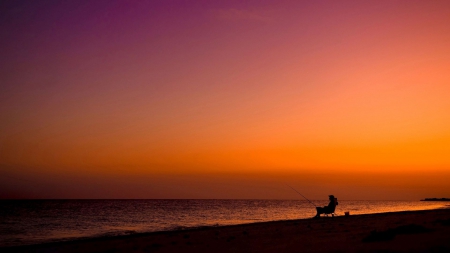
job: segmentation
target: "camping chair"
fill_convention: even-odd
[[[328,217],[329,213],[333,218],[335,215],[337,216],[335,212],[335,210],[336,206],[335,206],[331,208],[326,208],[324,213],[323,214]]]

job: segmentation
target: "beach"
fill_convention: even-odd
[[[85,239],[81,239],[73,241],[14,247],[0,249],[4,252],[162,252],[306,252],[450,252],[450,209],[439,209],[435,210],[394,212],[374,214],[325,217],[318,219],[307,219],[265,222],[239,225],[207,227],[174,231],[157,232],[122,236]]]

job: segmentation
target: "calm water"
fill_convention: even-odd
[[[310,218],[315,215],[315,207],[306,201],[296,200],[25,200],[17,200],[13,201],[0,201],[0,246],[7,246],[31,244],[54,241],[62,241],[78,238],[108,236],[154,231],[177,230],[193,227],[249,223],[265,221]],[[444,207],[446,203],[411,201],[340,201],[335,213],[342,216],[345,211],[350,211],[350,215],[409,210],[419,210],[432,209]],[[318,205],[326,205],[328,201],[313,201]]]

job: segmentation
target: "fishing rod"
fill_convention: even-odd
[[[315,207],[317,207],[317,205],[316,205],[311,201],[304,196],[302,194],[292,187],[290,185],[286,184],[286,185],[292,189],[300,195]]]

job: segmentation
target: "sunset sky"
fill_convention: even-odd
[[[413,200],[428,197],[450,197],[450,1],[150,1],[11,1],[0,2],[0,198],[249,198],[294,199],[299,197],[286,183],[313,199],[326,199],[329,193],[343,199],[398,199]]]

